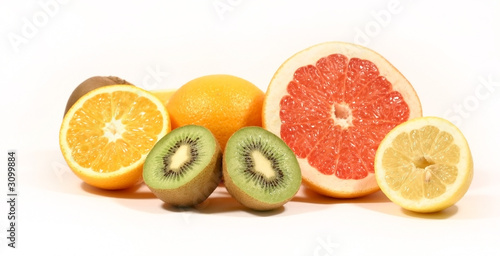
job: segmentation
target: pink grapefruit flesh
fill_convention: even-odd
[[[414,89],[398,70],[380,55],[367,48],[347,43],[330,42],[314,46],[300,52],[291,57],[278,69],[267,90],[263,108],[263,126],[283,139],[294,152],[299,160],[304,184],[318,193],[333,197],[346,198],[358,197],[372,193],[379,189],[374,176],[374,157],[379,144],[388,132],[397,125],[422,114],[420,102]]]

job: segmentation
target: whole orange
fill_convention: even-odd
[[[172,129],[190,124],[195,124],[204,126],[210,130],[217,139],[223,151],[227,141],[234,132],[245,126],[262,126],[261,113],[264,96],[264,92],[250,82],[244,79],[235,76],[222,74],[216,74],[200,77],[190,81],[178,89],[171,97],[167,105],[167,109],[170,114]]]

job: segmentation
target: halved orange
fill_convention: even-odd
[[[166,108],[158,98],[149,92],[131,85],[109,85],[90,91],[79,99],[69,110],[66,114],[61,125],[59,137],[62,154],[72,171],[85,182],[96,187],[106,189],[123,189],[133,186],[142,180],[142,167],[148,153],[159,139],[163,137],[170,129],[170,121]]]
[[[421,105],[418,96],[410,83],[398,70],[379,54],[365,47],[343,42],[327,42],[306,49],[294,55],[283,63],[270,82],[263,105],[263,127],[281,137],[295,153],[300,164],[304,184],[315,191],[328,196],[343,198],[357,197],[369,194],[379,189],[374,174],[374,161],[375,153],[380,142],[389,131],[397,125],[405,121],[422,115]]]

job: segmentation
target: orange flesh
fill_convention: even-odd
[[[102,93],[86,101],[75,113],[69,125],[70,127],[67,132],[67,142],[72,151],[71,155],[76,163],[85,168],[90,168],[97,172],[112,172],[118,170],[122,167],[129,166],[138,160],[153,147],[163,126],[162,116],[156,105],[148,99],[127,91],[118,91],[111,93]]]
[[[286,142],[299,158],[306,158],[309,164],[323,174],[328,175],[334,175],[342,179],[362,179],[374,171],[373,163],[375,154],[379,144],[386,134],[397,125],[409,119],[410,109],[400,93],[392,90],[392,84],[379,74],[377,67],[371,61],[355,58],[349,59],[341,54],[334,54],[320,59],[316,64],[302,67],[295,72],[293,80],[288,84],[287,91],[289,95],[283,97],[280,102],[281,138]]]

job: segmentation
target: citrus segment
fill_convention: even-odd
[[[286,61],[278,70],[269,85],[263,109],[263,126],[281,137],[290,147],[299,159],[305,184],[323,194],[336,197],[354,197],[366,195],[379,189],[373,176],[373,164],[375,153],[380,142],[389,131],[397,125],[414,117],[421,116],[421,108],[419,100],[412,86],[389,62],[376,53],[366,48],[346,43],[332,42],[314,46],[298,53]]]
[[[81,97],[65,115],[60,132],[60,144],[62,152],[71,169],[82,179],[89,184],[100,188],[113,189],[125,188],[133,185],[140,180],[143,163],[148,152],[160,138],[168,132],[170,128],[169,118],[165,108],[157,98],[148,92],[136,87],[128,85],[112,85],[95,89]]]
[[[423,117],[406,122],[398,126],[392,131],[387,136],[382,142],[376,154],[375,164],[376,178],[383,192],[393,201],[406,209],[419,212],[432,212],[442,210],[456,203],[466,192],[471,182],[473,173],[473,165],[472,158],[468,144],[462,133],[451,123],[443,119],[435,117]]]

